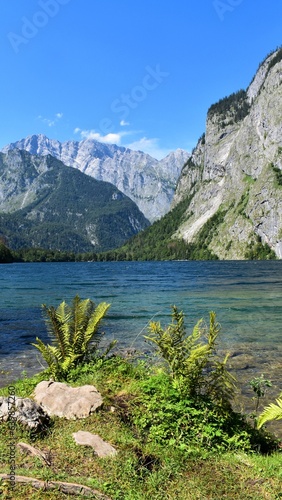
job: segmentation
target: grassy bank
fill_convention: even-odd
[[[69,421],[57,418],[52,419],[52,424],[45,435],[34,436],[19,425],[16,429],[15,442],[24,441],[47,453],[50,459],[50,466],[35,457],[16,452],[16,474],[49,481],[53,480],[79,483],[98,490],[113,499],[141,500],[150,499],[181,499],[185,500],[224,499],[250,499],[254,500],[282,498],[281,488],[282,480],[282,455],[274,440],[263,431],[258,433],[234,415],[221,424],[215,408],[206,409],[210,404],[206,401],[192,405],[179,398],[167,374],[159,367],[153,368],[149,363],[123,359],[116,355],[106,360],[89,363],[70,372],[68,382],[72,385],[94,384],[103,395],[104,404],[102,409],[85,420]],[[91,448],[76,446],[71,433],[81,430],[97,433],[118,450],[117,457],[102,459],[95,456]],[[1,498],[25,499],[74,498],[59,492],[37,491],[31,486],[16,485],[11,497],[8,481],[0,483]],[[9,474],[9,463],[7,451],[9,446],[8,424],[2,423],[0,427],[0,470]],[[47,375],[43,373],[37,376],[14,383],[17,396],[30,397],[36,384]],[[1,395],[8,395],[8,388],[0,390]]]
[[[70,498],[70,495],[57,490],[47,491],[53,481],[77,483],[96,491],[94,499],[139,500],[250,499],[254,500],[282,498],[281,442],[263,428],[257,429],[257,414],[248,417],[234,410],[237,382],[228,368],[228,355],[219,352],[217,344],[220,328],[215,312],[210,312],[209,324],[199,319],[189,335],[186,331],[183,312],[172,306],[172,322],[164,329],[159,322],[150,322],[146,341],[154,347],[154,353],[148,359],[137,354],[126,359],[118,354],[109,354],[114,342],[103,351],[98,348],[101,338],[98,327],[109,307],[106,303],[95,304],[89,299],[81,300],[77,295],[69,307],[64,301],[56,308],[43,306],[46,324],[53,343],[45,345],[38,337],[33,345],[40,351],[49,369],[33,377],[21,380],[9,387],[0,390],[0,395],[8,396],[9,392],[17,396],[31,397],[38,382],[51,379],[66,382],[72,386],[93,385],[102,393],[103,405],[99,411],[83,420],[71,420],[52,418],[49,426],[36,434],[26,431],[17,423],[11,434],[11,421],[0,423],[0,471],[8,475],[14,463],[16,475],[41,480],[45,489],[37,491],[33,485],[16,485],[12,492],[9,477],[3,478],[0,487],[1,497],[15,499]],[[77,446],[72,435],[80,430],[91,432],[114,446],[118,453],[114,457],[98,458],[91,447]],[[256,413],[269,381],[262,377],[252,380],[256,403]],[[45,456],[24,455],[15,445],[20,442],[32,445]],[[281,412],[274,418],[282,418]]]

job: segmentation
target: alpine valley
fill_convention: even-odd
[[[24,235],[33,246],[40,243],[47,232],[45,225],[50,214],[68,225],[55,232],[68,234],[70,242],[75,239],[74,230],[83,227],[85,245],[79,243],[80,251],[90,245],[93,249],[116,249],[108,258],[125,259],[257,259],[282,258],[282,47],[269,54],[261,64],[247,90],[240,90],[210,106],[207,114],[206,129],[191,154],[178,149],[159,162],[141,152],[136,152],[113,145],[100,144],[92,140],[61,143],[41,135],[32,136],[4,147],[1,157],[0,207],[3,213],[0,218],[0,231],[16,246],[22,245]],[[101,224],[98,231],[97,219],[91,217],[94,200],[104,192],[103,181],[110,181],[106,188],[111,204],[106,207],[107,214],[101,214],[101,204],[99,210]],[[111,233],[113,226],[117,226],[113,237],[102,243],[101,231]],[[36,220],[42,239],[35,237],[32,227]],[[81,190],[75,180],[79,174],[81,181]],[[117,225],[115,217],[122,219],[122,225]],[[83,200],[83,207],[77,203],[79,199]],[[109,215],[115,223],[108,223]],[[76,247],[71,242],[68,250]],[[69,216],[75,214],[75,223]],[[55,196],[55,206],[50,204]],[[77,193],[71,198],[70,191]]]

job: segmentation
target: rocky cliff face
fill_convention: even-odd
[[[106,145],[91,139],[79,142],[71,141],[61,143],[56,140],[51,140],[43,135],[33,135],[5,147],[1,151],[5,153],[14,148],[28,151],[33,155],[45,156],[49,154],[62,161],[65,165],[77,168],[86,174],[98,180],[110,182],[135,202],[148,220],[153,221],[159,218],[169,210],[175,190],[177,180],[184,164],[189,157],[189,153],[180,149],[171,153],[163,159],[159,161],[140,151],[134,151],[114,145]]]
[[[175,236],[190,242],[194,240],[205,223],[216,213],[224,214],[209,246],[221,259],[238,259],[245,258],[249,250],[259,241],[269,246],[279,258],[282,258],[282,49],[267,57],[260,67],[247,91],[239,91],[211,106],[207,115],[205,135],[201,138],[181,173],[172,206],[174,206],[190,194],[195,193],[186,213],[186,219],[181,225]]]

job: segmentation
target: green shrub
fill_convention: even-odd
[[[192,456],[196,449],[221,452],[228,450],[261,451],[265,453],[276,447],[276,441],[264,431],[260,432],[247,423],[243,415],[227,409],[215,403],[206,396],[200,396],[196,398],[183,396],[172,384],[168,374],[162,372],[149,378],[139,384],[142,392],[131,404],[131,417],[135,432],[141,441],[150,444],[156,443],[163,446],[181,450]]]
[[[247,247],[245,254],[245,258],[249,260],[276,260],[276,255],[274,251],[266,244],[262,243],[261,237],[258,235],[256,235],[256,240],[251,240]]]

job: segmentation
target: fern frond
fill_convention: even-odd
[[[49,366],[54,360],[54,357],[49,345],[45,345],[37,336],[36,339],[37,343],[33,343],[30,345],[32,345],[38,349]]]
[[[186,342],[190,349],[199,341],[203,333],[204,329],[204,321],[201,317],[201,319],[197,321],[196,325],[194,327],[191,335],[187,337]]]
[[[282,419],[282,397],[275,400],[277,404],[272,403],[264,409],[264,410],[258,418],[257,423],[257,427],[258,429],[262,427],[265,423],[274,420],[278,420]]]
[[[209,345],[207,344],[201,344],[193,346],[190,352],[189,358],[187,358],[186,363],[193,365],[199,362],[201,363],[199,364],[206,364],[210,351]]]
[[[73,300],[71,307],[64,301],[56,308],[52,307],[42,306],[48,333],[52,341],[52,345],[45,345],[41,340],[37,338],[37,343],[32,344],[39,350],[53,373],[58,377],[65,376],[71,367],[76,364],[86,356],[88,345],[95,335],[97,336],[96,343],[96,349],[100,335],[97,330],[100,323],[111,304],[101,303],[96,307],[94,302],[89,299],[81,300],[77,294]]]
[[[208,327],[202,318],[199,320],[194,327],[191,334],[187,336],[184,324],[184,315],[173,305],[172,312],[172,323],[164,330],[161,326],[160,322],[151,322],[149,326],[149,333],[152,335],[145,336],[145,339],[153,343],[157,346],[157,352],[168,365],[173,385],[186,395],[198,396],[204,394],[209,395],[218,402],[228,404],[235,389],[235,379],[226,368],[226,364],[228,356],[221,362],[217,361],[215,351],[217,338],[220,331],[220,326],[216,319],[216,314],[211,311],[209,316],[210,320]]]
[[[42,307],[43,309],[43,314],[45,317],[45,325],[46,323],[48,333],[51,339],[53,344],[58,345],[62,353],[64,354],[67,348],[67,344],[63,329],[63,324],[60,319],[57,313],[57,310],[52,306],[48,308],[44,303]]]
[[[227,370],[226,365],[229,358],[229,353],[227,353],[223,361],[215,360],[213,366],[212,370],[208,377],[207,392],[212,398],[222,405],[230,402],[233,397],[237,387],[236,383],[237,379]]]
[[[37,343],[33,343],[31,344],[39,350],[43,358],[46,362],[50,371],[51,375],[56,379],[56,375],[58,363],[53,351],[52,346],[48,345],[45,345],[37,336],[36,339]]]
[[[74,364],[76,360],[79,356],[77,355],[73,355],[73,354],[65,358],[61,364],[61,370],[66,373],[67,373]]]
[[[103,302],[98,304],[94,310],[91,310],[91,314],[88,320],[88,323],[83,335],[82,350],[84,353],[87,348],[90,341],[92,341],[94,336],[102,336],[98,332],[98,328],[101,322],[108,310],[111,305],[105,302]],[[98,338],[93,340],[96,340],[98,344]]]
[[[58,333],[60,337],[60,342],[62,343],[63,349],[66,352],[72,342],[73,333],[72,328],[72,310],[64,300],[57,308],[55,312],[56,320],[57,318],[59,326]]]
[[[76,342],[82,332],[85,332],[92,314],[95,309],[95,303],[89,299],[81,300],[77,294],[73,301],[72,307],[73,315],[73,331],[74,341]]]
[[[220,324],[217,322],[216,317],[216,313],[212,311],[210,313],[210,322],[208,336],[208,342],[212,350],[213,349],[214,349],[216,345],[216,341],[219,333],[220,331]]]

